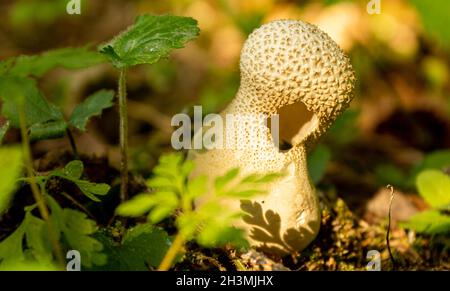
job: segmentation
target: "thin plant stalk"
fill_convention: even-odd
[[[74,155],[75,159],[79,159],[79,156],[76,144],[72,131],[71,132],[70,128],[67,128],[66,131],[66,133],[68,137],[72,151],[73,155]]]
[[[390,198],[388,214],[388,224],[386,236],[386,241],[389,254],[393,269],[395,270],[397,265],[391,250],[390,243],[390,239],[391,219],[391,212],[392,204],[394,196],[394,189],[392,185],[387,185],[387,188],[390,189],[391,193],[390,194]]]
[[[167,252],[164,257],[158,268],[158,271],[168,271],[172,265],[177,255],[182,249],[186,241],[186,237],[180,232],[178,232],[168,251]],[[182,210],[184,213],[188,213],[192,211],[192,207],[187,199],[183,199],[182,204]],[[180,180],[179,186],[178,184],[177,187],[180,193],[184,193],[185,189],[183,184]],[[181,195],[181,197],[185,197],[185,195]]]
[[[172,265],[172,264],[180,250],[181,250],[186,240],[184,236],[180,231],[176,236],[171,246],[164,257],[159,267],[158,266],[158,271],[168,271]]]
[[[45,197],[41,193],[38,186],[34,172],[32,162],[32,158],[29,140],[27,131],[26,126],[26,118],[24,110],[22,105],[19,109],[20,128],[22,140],[22,144],[24,156],[25,164],[31,190],[39,211],[42,218],[47,224],[49,237],[53,250],[57,260],[61,267],[64,266],[64,258],[63,258],[61,245],[59,243],[58,238],[45,201]]]
[[[127,200],[128,196],[127,189],[128,191],[128,131],[127,108],[126,83],[126,68],[120,70],[118,94],[119,104],[120,133],[120,140],[121,162],[121,182],[120,197],[122,201]]]

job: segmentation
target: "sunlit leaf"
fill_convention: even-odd
[[[6,210],[9,205],[11,199],[18,179],[20,175],[22,168],[22,152],[20,148],[16,147],[0,147],[0,216]]]
[[[437,170],[426,170],[417,175],[416,183],[418,190],[420,194],[427,202],[431,206],[435,208],[446,207],[444,206],[450,205],[450,177],[442,172]]]
[[[430,211],[425,211],[417,214],[410,218],[410,219],[407,223],[403,223],[402,226],[409,229],[412,229],[418,232],[431,234],[446,233],[450,233],[450,216],[443,214],[436,210],[428,210]]]
[[[192,18],[168,15],[142,15],[137,18],[134,24],[111,41],[99,48],[99,51],[107,56],[113,65],[118,68],[129,67],[140,64],[151,64],[156,62],[161,58],[165,57],[174,49],[182,48],[186,42],[194,38],[199,34],[199,30],[197,26],[197,21]]]

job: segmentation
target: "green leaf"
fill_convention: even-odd
[[[448,11],[450,11],[450,3],[446,0],[435,0],[431,1],[415,0],[411,0],[411,5],[412,3],[416,7],[419,14],[421,16],[423,25],[427,33],[434,37],[438,40],[448,49],[450,48],[450,30],[448,26]]]
[[[2,215],[9,205],[11,199],[16,185],[17,180],[21,174],[22,166],[22,152],[20,148],[12,147],[1,147],[0,150],[0,215]]]
[[[7,122],[2,126],[0,128],[0,146],[1,146],[5,135],[9,128],[9,123],[10,125],[9,121],[5,121]]]
[[[108,184],[102,183],[95,183],[80,179],[84,168],[82,162],[78,160],[69,162],[63,170],[55,170],[50,173],[49,176],[54,176],[62,178],[70,181],[76,184],[79,189],[83,192],[83,194],[92,200],[97,202],[101,201],[96,196],[100,195],[101,196],[108,194],[110,187]]]
[[[66,131],[67,127],[67,123],[63,120],[59,120],[57,121],[51,121],[43,123],[39,123],[35,124],[30,127],[30,139],[33,141],[41,140],[58,138],[63,137]]]
[[[431,207],[436,208],[444,207],[450,204],[450,177],[443,173],[437,170],[425,170],[418,175],[416,182],[417,188],[420,194],[426,201]]]
[[[80,179],[84,170],[84,168],[83,163],[79,160],[75,160],[70,162],[64,167],[63,171],[66,176],[71,178],[74,179]]]
[[[27,241],[27,245],[33,252],[33,257],[39,262],[52,262],[52,248],[49,240],[48,239],[48,231],[47,224],[42,219],[34,217],[30,212],[26,213],[25,223],[27,224],[26,237]]]
[[[422,161],[415,166],[411,172],[410,178],[407,183],[412,187],[414,186],[417,176],[421,172],[428,169],[444,170],[445,167],[450,167],[450,150],[442,150],[438,151],[435,151],[426,155]]]
[[[78,250],[81,255],[81,264],[86,267],[91,267],[94,265],[104,265],[107,261],[106,255],[101,252],[103,248],[102,244],[91,236],[98,230],[95,222],[87,218],[86,214],[72,209],[65,208],[61,208],[51,196],[47,196],[47,197],[51,211],[51,218],[53,221],[55,226],[62,235],[69,246],[72,249]]]
[[[161,58],[165,57],[174,49],[182,48],[186,42],[198,36],[199,32],[197,25],[197,21],[192,18],[168,15],[142,15],[137,18],[134,24],[111,41],[99,48],[99,51],[107,56],[113,65],[118,68],[122,68],[129,67],[140,64],[151,64],[156,62]]]
[[[235,247],[248,247],[249,245],[245,238],[245,231],[242,229],[228,226],[230,225],[225,225],[213,223],[209,223],[201,231],[198,236],[197,241],[201,246],[206,247],[218,247],[223,246],[227,244],[231,244]]]
[[[187,194],[187,199],[192,200],[193,200],[201,196],[206,194],[208,189],[207,184],[208,180],[206,176],[199,176],[190,180],[187,186],[187,191],[186,196]]]
[[[27,226],[23,221],[22,223],[12,234],[2,241],[0,243],[0,266],[7,262],[19,262],[25,260],[25,256],[22,245]]]
[[[160,176],[156,176],[154,177],[149,179],[146,184],[151,188],[164,189],[162,188],[171,189],[175,189],[175,186],[173,182],[173,179],[167,178],[169,177]]]
[[[240,172],[239,168],[236,168],[229,170],[225,175],[218,177],[215,179],[215,187],[217,190],[221,190],[222,189],[229,183],[238,176],[239,172]]]
[[[417,214],[410,218],[410,219],[407,223],[403,223],[402,227],[414,230],[421,233],[433,234],[450,233],[450,216],[441,213],[437,210],[428,210],[430,211],[425,211]]]
[[[325,172],[327,166],[331,158],[331,153],[327,146],[322,145],[318,145],[308,156],[308,170],[310,177],[314,184],[319,183],[323,176]]]
[[[145,266],[144,263],[146,263],[153,267],[158,267],[169,248],[171,244],[171,242],[167,234],[164,230],[160,229],[148,224],[140,224],[128,231],[124,237],[123,242],[123,246],[129,255],[128,257],[133,256],[135,259],[136,263],[141,262],[140,266],[136,266],[141,268]]]
[[[18,128],[20,127],[19,116],[19,106],[24,106],[27,127],[40,123],[44,123],[53,120],[63,120],[62,112],[55,106],[47,102],[37,87],[35,81],[27,78],[0,76],[0,97],[3,101],[2,114],[11,122],[11,126]]]
[[[60,269],[54,264],[50,262],[38,262],[31,260],[26,260],[24,261],[7,261],[3,263],[0,264],[0,271],[59,271]]]
[[[169,237],[165,231],[148,224],[140,224],[128,230],[120,244],[116,243],[111,239],[109,234],[103,231],[94,235],[104,246],[104,253],[108,255],[108,260],[107,264],[101,267],[92,268],[93,270],[112,271],[147,271],[151,267],[156,268],[161,262],[164,256],[171,244]]]
[[[120,204],[116,210],[116,213],[119,215],[129,217],[138,217],[143,215],[149,212],[152,207],[157,203],[155,197],[149,194],[140,194],[135,196],[131,199]]]
[[[180,202],[176,194],[172,192],[157,192],[153,194],[156,201],[155,206],[151,210],[148,216],[149,221],[155,224],[170,216],[180,205]]]
[[[75,181],[76,184],[83,193],[89,198],[94,201],[98,202],[100,201],[96,196],[96,195],[100,195],[102,196],[108,194],[110,187],[108,184],[102,183],[94,183],[87,181],[81,180],[77,180],[79,181]]]
[[[73,126],[82,131],[86,131],[86,125],[91,117],[100,115],[104,109],[108,108],[113,106],[114,91],[101,90],[88,97],[86,100],[76,107],[71,116],[70,122]]]
[[[85,68],[102,63],[106,61],[105,57],[97,52],[88,50],[88,47],[83,47],[81,48],[66,48],[53,50],[40,55],[26,56],[20,56],[13,59],[9,69],[4,74],[23,77],[28,76],[40,77],[54,68],[61,67],[68,69],[80,69]]]
[[[27,261],[31,261],[35,263],[46,264],[50,263],[52,259],[52,250],[48,238],[48,233],[46,223],[41,219],[35,217],[28,211],[20,226],[8,237],[0,243],[0,265],[2,269],[8,269],[13,270],[15,265],[19,264],[23,265]],[[4,266],[5,263],[8,266]]]

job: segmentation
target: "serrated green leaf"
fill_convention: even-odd
[[[191,160],[185,160],[181,167],[181,175],[182,175],[187,177],[193,170],[195,166],[193,161]]]
[[[146,184],[150,187],[152,188],[163,189],[161,188],[174,189],[175,187],[175,186],[172,179],[162,176],[156,176],[154,177],[149,179]]]
[[[52,248],[49,240],[48,239],[48,229],[46,223],[41,219],[34,217],[29,211],[26,214],[25,222],[27,226],[26,233],[26,240],[28,248],[32,249],[34,259],[35,259],[39,262],[43,263],[52,261]]]
[[[195,233],[198,229],[202,222],[200,218],[197,214],[197,213],[192,212],[190,213],[184,213],[177,218],[176,223],[179,232],[186,238],[190,240],[194,237]]]
[[[86,214],[72,209],[65,208],[61,208],[51,196],[47,197],[51,211],[51,217],[58,232],[62,234],[65,240],[71,249],[74,249],[79,251],[81,255],[81,264],[86,267],[91,267],[94,265],[104,265],[107,261],[107,257],[101,252],[103,248],[102,244],[91,236],[98,230],[95,222],[87,218]]]
[[[410,218],[410,220],[406,223],[402,223],[402,227],[414,230],[421,233],[435,234],[448,233],[450,232],[450,216],[441,213],[437,210],[428,210],[430,211],[425,211],[417,214]]]
[[[184,17],[167,15],[142,15],[137,18],[134,24],[108,43],[99,47],[99,51],[107,56],[112,64],[118,68],[122,68],[129,67],[140,64],[151,64],[156,62],[161,58],[165,57],[174,49],[182,48],[186,42],[196,37],[199,33],[196,20],[188,17]]]
[[[120,204],[116,210],[116,213],[119,215],[129,217],[138,217],[143,215],[149,212],[152,207],[158,202],[153,195],[145,194],[139,194],[131,199]]]
[[[6,123],[2,126],[0,128],[0,146],[1,146],[5,135],[9,128],[10,123],[8,122],[10,121],[6,121]]]
[[[35,124],[51,121],[63,120],[62,112],[56,107],[45,100],[45,99],[37,87],[35,81],[27,78],[17,77],[12,77],[0,76],[0,97],[3,101],[2,110],[2,114],[11,122],[11,126],[18,128],[20,127],[19,116],[19,106],[23,105],[26,118],[27,128]]]
[[[175,177],[181,174],[180,166],[181,167],[183,162],[183,158],[182,154],[178,153],[172,153],[170,154],[164,155],[160,157],[158,164],[153,170],[153,171],[156,176],[171,177]]]
[[[30,127],[30,139],[33,141],[58,138],[63,137],[66,132],[67,127],[67,123],[63,120],[56,121],[51,121],[43,123],[39,123],[35,124]]]
[[[156,201],[154,208],[150,212],[148,217],[151,222],[157,223],[166,218],[177,208],[179,207],[179,199],[174,192],[166,191],[158,191],[152,194],[152,195]]]
[[[216,190],[220,190],[223,188],[234,179],[237,177],[240,171],[239,168],[235,168],[230,170],[224,175],[216,178],[214,183]]]
[[[207,184],[208,186],[208,178],[205,176],[199,176],[190,180],[187,186],[187,194],[186,192],[187,197],[185,197],[191,201],[203,195],[205,195],[208,189]]]
[[[12,234],[3,240],[0,244],[0,267],[3,263],[10,262],[19,262],[25,260],[25,256],[22,245],[24,236],[26,231],[26,224],[22,223]]]
[[[22,152],[20,148],[12,147],[1,147],[0,150],[0,215],[2,215],[9,205],[11,199],[16,185],[17,180],[21,174],[22,166]]]
[[[169,237],[165,231],[148,224],[140,224],[128,231],[123,240],[123,246],[128,254],[134,254],[136,260],[136,264],[139,260],[141,264],[138,268],[146,266],[142,263],[146,263],[153,267],[158,267],[169,248],[171,244]]]
[[[248,247],[248,243],[245,238],[245,232],[244,230],[229,226],[230,220],[219,221],[215,220],[210,220],[204,225],[198,235],[196,240],[201,246],[208,247],[218,247],[223,246],[227,244],[231,244],[236,247]]]
[[[88,97],[88,98],[76,107],[71,116],[70,122],[73,126],[82,131],[85,131],[87,123],[91,117],[100,115],[104,109],[108,108],[113,106],[114,91],[101,90]]]
[[[88,50],[88,47],[83,47],[81,48],[66,48],[53,50],[40,55],[26,56],[20,56],[13,59],[13,64],[9,64],[10,67],[5,74],[16,76],[29,76],[40,77],[52,69],[59,67],[70,69],[80,69],[85,68],[102,63],[106,61],[105,57],[97,52]]]
[[[251,189],[243,190],[235,189],[237,190],[232,190],[224,192],[222,195],[227,197],[239,199],[248,199],[253,197],[259,195],[266,193],[264,190],[258,189]]]
[[[425,170],[418,175],[416,180],[416,184],[420,195],[425,199],[428,204],[434,208],[444,207],[450,204],[450,177],[440,171],[436,170]]]
[[[98,233],[94,236],[104,245],[104,252],[108,257],[108,261],[106,265],[93,268],[93,270],[112,271],[147,271],[151,267],[156,268],[161,262],[164,256],[171,244],[171,240],[165,231],[148,224],[140,224],[128,230],[120,244],[115,243],[105,231]]]
[[[284,174],[282,173],[267,173],[269,174],[261,175],[255,182],[259,184],[263,184],[270,183],[282,177],[284,177]]]
[[[42,219],[34,217],[30,212],[27,212],[24,219],[18,228],[8,237],[0,243],[0,268],[5,269],[14,270],[18,264],[23,265],[26,263],[43,264],[50,264],[52,260],[52,250],[48,238],[48,233],[46,224]]]

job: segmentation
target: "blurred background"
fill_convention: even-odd
[[[344,199],[350,210],[370,223],[385,223],[389,194],[386,184],[394,185],[396,194],[393,210],[394,224],[430,207],[419,194],[414,179],[420,171],[432,168],[450,172],[450,137],[450,23],[448,16],[450,0],[381,0],[381,14],[367,13],[368,0],[357,1],[231,0],[83,0],[81,15],[68,15],[65,8],[67,0],[2,0],[0,4],[0,59],[25,54],[36,54],[49,49],[90,44],[94,48],[131,24],[137,15],[145,13],[185,15],[198,20],[201,33],[198,39],[189,43],[185,48],[174,52],[171,57],[152,66],[141,66],[131,71],[129,78],[129,106],[131,155],[133,172],[144,176],[148,175],[161,152],[170,151],[171,116],[182,111],[189,112],[193,105],[203,104],[203,113],[218,112],[232,99],[239,85],[239,53],[247,35],[262,24],[277,19],[298,19],[315,24],[330,35],[350,57],[357,76],[356,96],[350,107],[339,119],[310,156],[310,171],[313,180],[326,197],[332,198],[338,196]],[[55,70],[39,83],[48,99],[70,112],[75,105],[91,93],[102,88],[115,89],[117,74],[108,64],[89,69],[75,72]],[[118,120],[116,110],[110,109],[89,126],[88,133],[76,137],[81,152],[107,156],[111,164],[118,165]],[[34,145],[35,157],[42,158],[54,152],[69,147],[66,139],[39,142]],[[400,249],[412,241],[403,228],[394,230],[394,247]],[[10,131],[8,141],[18,140],[18,134]]]

